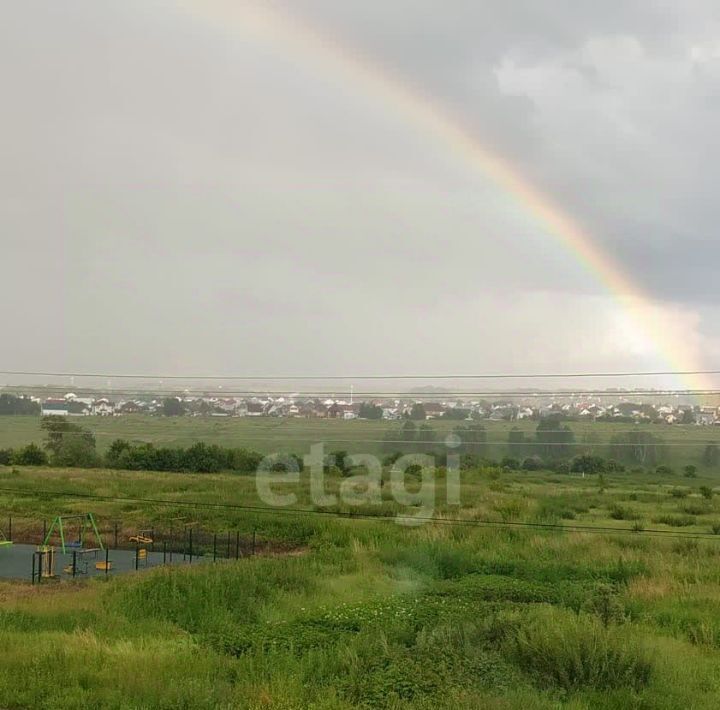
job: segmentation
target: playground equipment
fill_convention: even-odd
[[[35,553],[38,562],[37,575],[38,578],[55,578],[55,560],[56,556],[54,547],[43,544],[38,547]]]
[[[138,544],[153,544],[154,540],[150,535],[153,531],[145,530],[141,530],[135,535],[129,537],[129,542],[134,542]]]
[[[63,554],[67,554],[69,548],[70,552],[74,550],[86,554],[105,550],[92,512],[78,515],[65,516],[59,515],[53,521],[43,541],[43,546],[47,546],[54,532],[57,532],[60,539],[60,549]],[[75,540],[69,542],[66,538],[66,531],[71,532],[72,528],[67,530],[68,524],[72,525],[77,522]],[[85,548],[86,539],[89,535],[95,538],[96,547]]]
[[[99,548],[93,548],[89,549],[72,550],[72,561],[64,566],[63,572],[70,575],[75,576],[78,574],[87,574],[89,569],[90,557],[97,559],[97,553],[100,551]]]
[[[4,534],[1,529],[0,532],[0,548],[7,547],[11,546],[13,544],[12,541],[6,539],[6,538]]]
[[[139,530],[136,534],[129,537],[129,541],[136,544],[136,550],[134,563],[136,571],[141,565],[147,567],[148,563],[148,550],[146,546],[153,545],[154,541],[153,534],[155,533],[151,530]]]

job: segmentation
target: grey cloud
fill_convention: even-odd
[[[643,367],[656,355],[624,351],[603,290],[518,205],[392,109],[343,82],[342,72],[322,72],[273,48],[214,30],[161,3],[30,2],[8,5],[0,32],[0,74],[5,106],[0,143],[0,223],[2,283],[6,292],[24,293],[24,307],[3,305],[0,327],[17,335],[11,366],[133,370],[278,371],[528,369]],[[717,114],[718,36],[705,19],[713,6],[590,2],[537,3],[333,2],[298,0],[288,10],[381,62],[449,108],[581,221],[659,299],[698,311],[704,341],[714,344],[712,266],[717,254],[715,185],[718,153],[713,127]],[[606,323],[606,335],[598,336],[596,323]]]

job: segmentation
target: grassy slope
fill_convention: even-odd
[[[249,559],[186,570],[160,570],[123,578],[32,589],[23,584],[0,583],[0,707],[41,707],[454,708],[460,707],[535,708],[715,707],[720,685],[720,542],[668,539],[638,535],[606,535],[432,525],[409,529],[393,523],[275,515],[241,514],[217,510],[195,513],[206,527],[259,526],[274,538],[305,544],[304,555]],[[487,471],[470,474],[464,484],[462,511],[440,511],[453,516],[511,521],[560,522],[627,527],[633,523],[616,517],[641,518],[647,526],[678,530],[652,518],[692,517],[692,525],[681,530],[706,532],[720,520],[720,502],[703,500],[696,491],[709,480],[613,477],[601,492],[596,480],[536,474],[497,474]],[[0,486],[93,491],[100,493],[257,503],[252,480],[248,477],[36,469],[0,469]],[[167,514],[138,505],[105,502],[92,506],[97,516],[141,522]],[[0,511],[51,515],[62,506],[51,498],[34,502],[0,493]],[[692,484],[685,497],[675,497],[670,491]],[[297,505],[310,505],[306,490]],[[66,510],[88,507],[66,502]]]

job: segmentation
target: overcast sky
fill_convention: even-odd
[[[165,373],[377,373],[624,370],[666,367],[654,344],[637,334],[607,291],[545,232],[534,216],[395,107],[352,81],[339,66],[318,62],[236,24],[221,28],[167,0],[3,1],[0,28],[0,84],[2,91],[0,194],[2,368]],[[444,107],[587,229],[651,298],[668,331],[687,341],[697,363],[712,368],[720,354],[718,306],[720,111],[720,10],[715,2],[558,1],[290,0],[273,7],[381,67]]]

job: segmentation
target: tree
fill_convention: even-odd
[[[6,449],[0,449],[0,465],[4,465],[6,466],[11,465],[13,458],[13,451],[10,447]]]
[[[185,405],[178,397],[168,397],[163,400],[163,415],[168,416],[182,416],[185,412]]]
[[[126,458],[128,453],[132,447],[129,441],[122,439],[115,439],[110,445],[106,454],[106,462],[109,467],[114,468],[123,468],[122,463],[124,458]]]
[[[362,419],[375,420],[382,419],[383,413],[383,409],[379,406],[370,402],[363,402],[360,407],[358,414],[358,417]]]
[[[511,457],[518,457],[524,454],[528,449],[528,442],[524,432],[517,427],[513,427],[508,433],[508,452]]]
[[[413,404],[409,415],[409,419],[416,421],[426,420],[427,416],[425,408],[422,403],[416,402],[418,403]]]
[[[402,424],[400,435],[400,439],[405,442],[414,442],[417,437],[417,428],[412,420],[407,420]]]
[[[99,466],[102,463],[96,449],[94,436],[89,432],[83,432],[84,436],[80,436],[63,439],[52,458],[52,463],[57,466],[90,468]]]
[[[69,421],[64,417],[50,416],[43,418],[41,427],[46,433],[45,448],[52,454],[52,462],[59,466],[69,466],[90,467],[99,465],[100,461],[96,451],[96,444],[94,434],[80,426]]]
[[[458,452],[465,454],[471,454],[477,456],[482,456],[486,451],[487,434],[484,426],[479,423],[473,423],[466,426],[456,426],[452,432],[462,441]]]
[[[694,412],[690,409],[686,409],[682,411],[679,423],[682,424],[696,424],[696,418]]]
[[[422,423],[419,427],[417,432],[418,452],[425,453],[430,453],[434,450],[437,437],[435,430],[431,426],[426,423]]]
[[[552,458],[561,458],[569,456],[572,452],[572,445],[575,440],[574,434],[570,428],[554,417],[549,417],[539,422],[536,431],[536,435],[537,447],[541,455]]]
[[[610,443],[610,452],[613,458],[631,464],[641,464],[647,466],[654,466],[662,455],[662,439],[648,432],[636,430],[614,435]]]
[[[0,395],[0,415],[38,415],[40,412],[40,407],[38,403],[34,402],[28,397],[20,397],[10,394],[5,393]]]
[[[587,454],[573,458],[571,465],[571,471],[575,473],[600,474],[607,471],[607,463],[603,457]]]
[[[703,498],[710,500],[713,496],[713,491],[710,487],[706,486],[701,486],[699,490]]]
[[[456,420],[464,420],[470,418],[471,410],[458,407],[451,407],[444,411],[441,417],[445,419]]]
[[[37,466],[46,465],[48,462],[47,454],[35,444],[32,443],[16,451],[13,458],[13,463],[19,465]]]
[[[538,456],[532,456],[523,460],[522,465],[522,469],[530,471],[540,470],[543,465],[542,459]]]
[[[703,464],[709,467],[713,467],[717,466],[720,462],[720,448],[715,444],[707,444],[704,450],[703,457]]]
[[[697,475],[697,466],[690,464],[685,466],[683,470],[684,472],[684,476],[690,478],[695,478]]]

